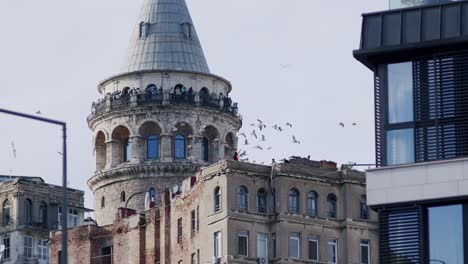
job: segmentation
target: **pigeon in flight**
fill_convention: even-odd
[[[244,145],[249,145],[249,143],[247,139],[245,139]]]
[[[262,137],[261,141],[266,141],[265,135],[262,135]]]
[[[41,115],[42,114],[40,110],[39,109],[36,113],[36,114]]]
[[[260,146],[258,145],[254,147],[261,150],[262,150],[264,149]]]
[[[278,125],[276,123],[275,125],[271,127],[276,130],[278,129]]]
[[[300,144],[301,142],[297,140],[295,136],[293,135],[292,137],[294,145],[295,144]]]
[[[344,128],[344,126],[345,126],[343,122],[340,122],[339,125]]]
[[[240,133],[239,135],[244,137],[245,138],[246,138],[246,134],[244,133]]]
[[[271,150],[272,148],[273,147],[268,147],[267,150]]]
[[[292,124],[288,122],[287,121],[286,126],[290,126],[288,127],[292,128]]]
[[[352,123],[352,126],[356,126],[358,124],[356,123]]]
[[[258,138],[255,130],[253,130],[251,134],[253,136],[257,139]]]

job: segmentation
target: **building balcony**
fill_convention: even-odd
[[[415,1],[424,5],[372,13],[363,14],[363,18],[361,36],[361,40],[359,49],[354,51],[354,56],[360,61],[372,70],[376,69],[378,64],[393,61],[406,60],[409,58],[423,56],[429,54],[435,50],[439,52],[450,51],[456,50],[458,46],[465,49],[468,42],[468,1],[451,1],[441,0],[429,1],[433,4],[427,5],[428,1]]]
[[[209,95],[204,96],[197,93],[181,93],[159,92],[150,93],[152,92],[132,92],[124,94],[109,94],[104,98],[92,103],[91,112],[86,121],[90,122],[95,118],[110,112],[132,107],[156,106],[179,105],[183,105],[213,109],[218,110],[238,118],[241,118],[238,112],[238,108],[237,103],[233,102],[230,97],[226,96],[221,97]]]

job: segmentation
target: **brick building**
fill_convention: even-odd
[[[49,232],[52,230],[60,229],[61,211],[60,205],[61,203],[62,187],[45,183],[43,179],[38,177],[0,176],[0,211],[2,217],[0,227],[1,244],[5,246],[1,263],[49,263],[49,255],[48,244]],[[84,207],[84,192],[82,191],[68,188],[68,226],[73,228],[84,223],[84,213],[89,210]]]
[[[69,231],[69,263],[278,263],[361,263],[378,263],[378,232],[377,215],[367,209],[365,191],[365,174],[349,169],[337,170],[336,164],[295,158],[286,163],[269,166],[225,160],[203,168],[195,175],[186,179],[181,185],[162,192],[162,206],[139,212],[132,209],[120,208],[113,224],[100,227],[96,225],[83,226]],[[58,263],[58,253],[61,248],[59,231],[51,237],[51,252],[55,254],[50,263]]]

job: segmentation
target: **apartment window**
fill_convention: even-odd
[[[47,240],[38,240],[38,248],[37,246],[38,252],[38,258],[41,260],[48,260],[48,244]]]
[[[289,197],[288,201],[289,207],[289,212],[292,213],[298,214],[299,212],[299,202],[300,194],[298,190],[294,188],[289,191]]]
[[[199,231],[199,206],[197,206],[196,213],[196,230]]]
[[[272,242],[273,258],[276,258],[277,256],[277,237],[276,233],[272,233]]]
[[[221,254],[222,248],[222,241],[221,232],[219,231],[214,233],[214,257],[219,258],[220,258],[222,253]]]
[[[292,258],[300,258],[300,234],[298,233],[291,233],[289,236],[288,251],[289,257]]]
[[[333,194],[329,194],[327,198],[328,210],[328,217],[332,218],[336,218],[337,216],[337,200],[335,195]]]
[[[25,236],[24,239],[24,251],[23,253],[26,258],[32,258],[33,254],[32,255],[33,249],[33,238],[29,236]]]
[[[24,219],[26,224],[32,224],[32,212],[33,214],[32,207],[32,201],[29,199],[25,199],[24,202],[24,207],[25,217]]]
[[[191,264],[197,264],[196,259],[197,261],[196,256],[196,255],[197,254],[193,253],[191,255]]]
[[[68,216],[68,227],[77,227],[78,225],[78,210],[76,209],[69,209]]]
[[[327,248],[328,262],[330,264],[336,264],[338,261],[337,242],[337,240],[335,239],[329,239],[328,242]]]
[[[219,186],[217,186],[214,191],[214,212],[219,212],[221,209],[221,190]]]
[[[387,165],[392,165],[410,163],[414,162],[414,128],[406,128],[408,129],[390,130],[387,133]]]
[[[268,234],[264,233],[258,233],[257,236],[257,257],[262,258],[267,258],[268,256]]]
[[[3,204],[3,224],[5,225],[9,225],[11,220],[10,208],[10,204],[9,200],[5,200]]]
[[[360,264],[370,264],[370,241],[368,240],[361,240],[360,245]]]
[[[183,237],[182,230],[183,232],[182,227],[182,218],[179,218],[177,221],[177,233],[178,243],[181,243],[182,241],[182,235]]]
[[[466,247],[464,239],[464,221],[465,223],[464,215],[467,209],[461,204],[454,205],[431,207],[427,209],[429,248],[429,258],[431,259],[445,261],[445,263],[463,263],[467,253],[464,249]]]
[[[201,150],[202,160],[207,162],[208,160],[209,162],[209,142],[207,138],[205,137],[203,137],[201,146]]]
[[[260,213],[266,213],[267,203],[267,193],[264,188],[260,188],[257,192],[257,211]]]
[[[112,262],[112,258],[113,250],[112,246],[108,247],[105,247],[101,249],[101,263],[104,264],[111,264]]]
[[[362,195],[360,199],[360,218],[363,219],[369,219],[369,209],[367,205],[367,202],[366,195]]]
[[[101,208],[105,208],[105,198],[104,195],[101,199]]]
[[[191,234],[194,235],[196,231],[196,214],[195,210],[192,210],[191,213]]]
[[[10,258],[10,238],[9,236],[5,236],[4,238],[3,236],[3,244],[5,247],[5,249],[3,253],[3,260],[9,260]]]
[[[247,231],[243,231],[238,233],[238,255],[241,256],[248,256],[248,233]]]
[[[308,193],[307,202],[307,211],[308,215],[313,216],[317,216],[318,210],[317,203],[318,205],[318,195],[315,191],[311,191]]]
[[[391,124],[395,123],[410,122],[414,120],[413,113],[413,71],[412,62],[402,62],[404,63],[389,64],[387,67],[388,91],[388,122]]]
[[[308,256],[310,260],[317,261],[319,260],[319,241],[317,236],[309,236],[308,243],[308,248],[309,252],[308,253],[309,256]]]
[[[243,211],[247,211],[248,209],[248,190],[246,186],[243,185],[239,187],[237,198],[237,204],[238,210]]]

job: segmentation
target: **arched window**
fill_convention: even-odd
[[[307,204],[307,209],[308,215],[313,216],[317,216],[318,212],[318,206],[317,208],[318,202],[318,195],[315,191],[311,191],[308,193]]]
[[[291,213],[298,214],[299,212],[299,200],[300,194],[298,190],[294,188],[289,191],[288,199],[289,211]]]
[[[39,218],[41,222],[41,224],[46,225],[48,221],[47,220],[48,216],[47,211],[47,206],[45,202],[41,202],[39,210]]]
[[[238,210],[243,211],[247,211],[248,209],[248,190],[246,186],[243,185],[239,187],[239,189],[237,197],[237,204]]]
[[[121,202],[125,202],[126,200],[126,194],[123,190],[120,195],[120,198]]]
[[[205,87],[203,87],[200,91],[199,93],[200,101],[203,105],[203,103],[208,103],[209,101],[209,90]]]
[[[257,211],[260,213],[266,213],[267,205],[267,193],[264,188],[260,188],[257,192]]]
[[[5,200],[3,204],[3,224],[6,225],[10,224],[11,219],[10,208],[10,204],[9,200]]]
[[[101,208],[105,208],[105,198],[104,195],[101,199]]]
[[[209,161],[209,142],[207,138],[205,136],[202,140],[201,150],[202,160],[205,161]]]
[[[221,210],[221,191],[219,186],[217,186],[214,191],[214,212],[217,212]]]
[[[158,159],[158,136],[154,134],[152,134],[148,136],[147,141],[147,158],[150,159]]]
[[[337,200],[335,195],[333,194],[329,194],[327,198],[328,210],[328,217],[332,218],[336,218],[337,216]]]
[[[369,219],[369,209],[367,205],[367,202],[366,195],[362,195],[360,199],[360,218],[363,219]]]
[[[24,219],[26,224],[31,224],[32,222],[32,201],[30,199],[26,199],[24,202]]]
[[[157,90],[157,86],[154,84],[149,84],[146,88],[146,90],[150,90],[148,91],[153,92]]]
[[[105,134],[101,131],[99,131],[96,136],[95,144],[96,162],[96,170],[101,170],[105,168],[107,159],[107,147],[105,141]]]
[[[130,138],[126,138],[124,141],[124,145],[123,152],[124,150],[123,157],[124,157],[123,161],[126,162],[130,161],[131,160],[132,146],[132,142]]]
[[[186,156],[186,143],[185,136],[181,134],[177,134],[174,138],[174,157],[177,159],[184,159]]]

